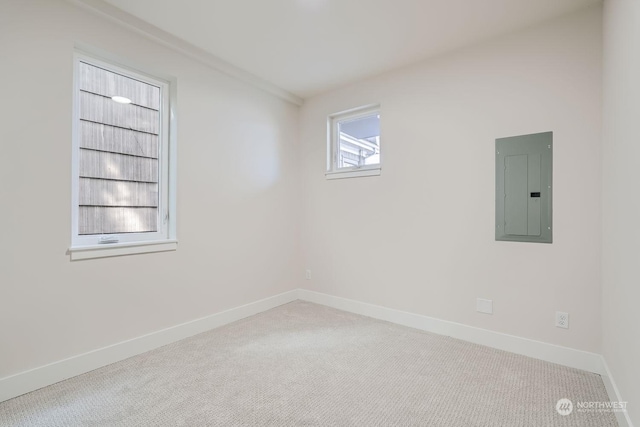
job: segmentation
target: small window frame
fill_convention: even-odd
[[[379,163],[372,165],[346,167],[338,168],[338,157],[340,150],[339,122],[354,120],[376,114],[382,117],[380,104],[372,104],[332,114],[328,116],[327,125],[327,165],[325,175],[327,179],[333,179],[372,176],[377,176],[381,174],[382,164],[382,149],[380,149],[380,159]],[[382,140],[381,134],[379,139]],[[382,128],[380,132],[382,135]]]
[[[71,245],[68,252],[72,260],[96,258],[153,252],[177,250],[176,225],[176,135],[176,87],[175,80],[165,79],[130,66],[122,65],[121,61],[107,60],[82,51],[76,50],[73,56],[72,164],[71,220]],[[158,231],[139,233],[119,233],[112,235],[79,235],[79,161],[80,141],[79,116],[80,80],[79,69],[82,62],[126,76],[160,88],[160,113],[158,202]],[[117,243],[102,243],[101,239],[117,235]]]

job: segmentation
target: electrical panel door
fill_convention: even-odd
[[[496,240],[548,243],[552,243],[552,132],[541,133],[496,139]]]

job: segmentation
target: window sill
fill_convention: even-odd
[[[337,179],[350,178],[372,176],[379,176],[381,173],[381,167],[368,168],[352,169],[336,171],[329,171],[325,173],[326,179]]]
[[[68,252],[70,256],[71,261],[119,256],[168,251],[173,251],[177,250],[177,240],[163,240],[161,241],[154,241],[127,243],[106,244],[90,246],[76,247],[69,248]]]

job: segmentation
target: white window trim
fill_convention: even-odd
[[[382,149],[380,152],[380,162],[375,165],[356,166],[347,168],[337,168],[337,156],[339,152],[339,144],[340,138],[337,123],[341,121],[357,119],[363,117],[369,116],[375,113],[381,114],[381,108],[379,104],[372,104],[332,114],[328,117],[327,124],[327,168],[325,174],[326,179],[335,179],[350,178],[372,176],[377,176],[381,174],[382,164]]]
[[[70,248],[69,251],[71,261],[99,258],[136,254],[160,252],[177,250],[178,240],[163,240],[161,241],[150,241],[130,243],[118,243],[106,245],[100,245],[88,246],[77,248]]]
[[[161,78],[156,74],[139,71],[140,67],[128,64],[120,59],[106,61],[83,50],[75,49],[74,54],[73,89],[72,158],[71,245],[68,251],[71,260],[76,260],[165,251],[177,250],[176,221],[176,204],[177,136],[176,115],[177,83],[175,78]],[[159,168],[162,172],[159,183],[159,201],[158,212],[162,219],[162,229],[157,232],[145,233],[128,233],[118,234],[118,242],[99,244],[100,235],[78,236],[79,158],[80,137],[79,132],[79,65],[82,61],[120,73],[160,87],[162,103],[160,109],[162,124],[160,134],[161,147]]]
[[[378,164],[374,166],[366,166],[358,168],[357,167],[351,168],[343,168],[338,171],[329,171],[325,173],[325,178],[329,180],[334,179],[353,178],[357,177],[374,176],[379,176],[381,173],[381,168]]]

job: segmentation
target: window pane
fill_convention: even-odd
[[[79,122],[79,224],[79,235],[153,232],[158,231],[159,142],[160,116],[160,88],[155,86],[81,61],[80,65]],[[113,100],[113,95],[129,99],[131,103],[120,103]]]
[[[338,130],[340,139],[339,148],[338,168],[347,168],[357,166],[375,165],[380,163],[380,123],[379,114],[377,113],[367,116],[338,122]]]

